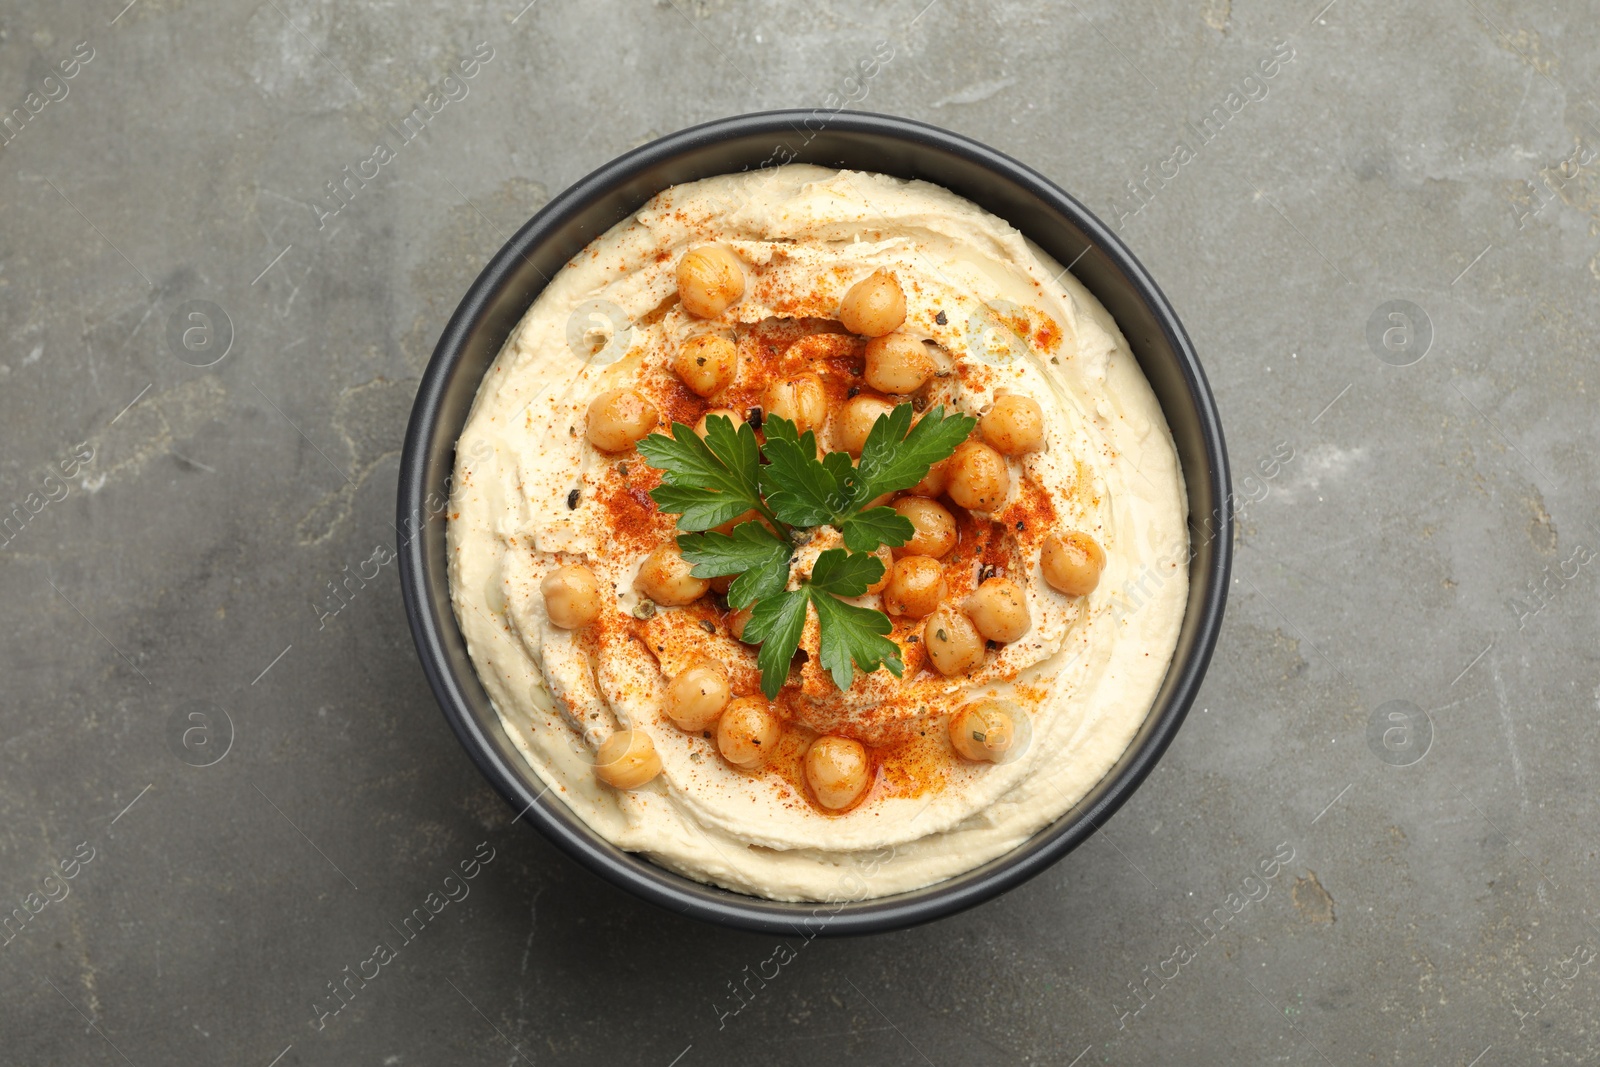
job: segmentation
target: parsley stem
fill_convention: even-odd
[[[790,527],[778,519],[763,498],[759,503],[757,509],[779,532],[781,538],[793,546],[792,532]]]

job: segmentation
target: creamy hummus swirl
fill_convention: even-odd
[[[897,893],[948,878],[1000,856],[1061,815],[1107,773],[1146,718],[1174,650],[1187,596],[1186,496],[1174,448],[1157,402],[1109,314],[1073,277],[1006,223],[940,187],[866,173],[794,165],[671,187],[574,257],[535,300],[485,377],[458,444],[448,535],[453,605],[481,681],[536,776],[606,839],[690,877],[777,900],[835,900]],[[956,510],[961,541],[943,561],[950,600],[958,602],[988,574],[1001,573],[1024,587],[1032,626],[1020,640],[990,649],[971,674],[949,678],[933,670],[918,641],[922,620],[893,619],[905,676],[878,669],[841,692],[819,665],[815,616],[802,638],[803,661],[775,703],[786,724],[778,752],[755,774],[721,760],[710,733],[681,730],[662,711],[667,680],[705,656],[725,664],[736,696],[758,692],[755,650],[732,637],[727,614],[712,597],[645,616],[632,585],[642,559],[676,532],[648,495],[661,478],[636,452],[601,453],[584,439],[585,411],[597,393],[628,386],[649,398],[664,422],[694,423],[709,408],[749,409],[771,379],[800,367],[820,372],[833,405],[858,385],[864,341],[837,325],[839,303],[851,286],[879,269],[894,273],[905,293],[905,331],[934,343],[944,365],[915,401],[980,416],[1004,392],[1033,398],[1045,411],[1045,447],[1009,461],[1010,494],[988,513]],[[872,752],[873,780],[862,801],[839,814],[822,809],[808,794],[799,766],[807,746],[822,733],[858,739]],[[748,280],[742,299],[713,321],[691,317],[677,300],[676,264],[685,250],[714,240],[738,255]],[[1013,752],[1000,763],[970,763],[954,754],[943,722],[960,705],[992,696],[1023,709]],[[686,390],[667,367],[671,352],[688,337],[711,329],[735,338],[740,358],[736,383],[707,401]],[[1066,528],[1092,535],[1107,556],[1099,586],[1086,597],[1065,597],[1040,576],[1042,540]],[[551,569],[584,563],[598,578],[605,610],[593,625],[570,631],[551,624],[539,586]],[[613,732],[644,730],[662,761],[660,776],[626,792],[596,781],[593,752]],[[838,534],[824,526],[795,558],[796,580]]]

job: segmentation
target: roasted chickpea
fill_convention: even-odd
[[[951,715],[948,721],[948,731],[953,746],[962,757],[974,761],[1000,762],[1012,748],[1016,738],[1016,725],[1012,715],[1001,701],[985,700],[964,706]]]
[[[736,610],[730,618],[729,627],[730,631],[736,640],[743,641],[744,630],[753,614],[754,606]]]
[[[930,615],[945,597],[947,588],[943,575],[943,568],[937,560],[926,556],[908,556],[896,561],[884,594],[885,608],[889,614],[920,618]]]
[[[840,305],[839,320],[849,332],[868,337],[878,337],[891,333],[903,324],[906,312],[905,298],[902,288],[893,274],[883,270],[879,270],[857,283],[847,292]]]
[[[694,425],[694,432],[702,438],[706,436],[707,420],[713,416],[720,416],[728,418],[732,422],[735,432],[745,423],[744,415],[731,409],[721,408],[707,410]]]
[[[1105,564],[1104,550],[1091,536],[1080,532],[1073,531],[1046,538],[1041,555],[1041,567],[1044,578],[1052,587],[1069,596],[1086,596],[1095,589]]]
[[[666,713],[680,728],[692,731],[702,731],[721,713],[731,698],[730,682],[726,669],[720,664],[710,661],[701,661],[680,673],[667,684]]]
[[[766,414],[778,416],[793,422],[801,433],[819,428],[827,418],[827,399],[821,379],[817,374],[808,372],[795,377],[771,383],[765,391],[763,404]]]
[[[540,583],[547,614],[554,625],[564,629],[578,629],[593,621],[598,615],[602,607],[598,579],[588,567],[580,565],[564,565],[548,573]]]
[[[1000,453],[1013,456],[1040,450],[1044,445],[1044,419],[1041,406],[1031,398],[1006,393],[996,398],[989,411],[980,419],[979,429],[986,442]]]
[[[691,575],[692,565],[684,560],[676,543],[669,540],[652,551],[641,565],[633,583],[634,591],[660,605],[679,606],[689,604],[705,594],[709,588],[709,581]]]
[[[612,734],[600,745],[595,755],[594,771],[597,778],[612,787],[625,790],[636,789],[656,777],[662,771],[662,764],[649,735],[642,730],[621,730]]]
[[[716,740],[719,751],[728,762],[747,770],[759,769],[774,752],[781,738],[782,722],[766,701],[758,697],[746,697],[734,701],[727,705],[718,721]]]
[[[928,556],[936,559],[948,554],[957,542],[958,534],[954,516],[941,504],[925,497],[905,496],[896,500],[892,506],[894,510],[912,522],[915,532],[911,541],[893,550],[897,558],[908,556]]]
[[[829,423],[831,442],[834,449],[845,452],[854,457],[859,457],[865,442],[878,418],[891,412],[894,406],[881,398],[862,395],[849,399],[835,411]]]
[[[924,627],[923,641],[933,666],[943,675],[950,676],[966,674],[982,662],[985,650],[984,641],[970,619],[955,607],[947,604],[940,607],[928,617]]]
[[[608,452],[620,452],[628,449],[655,429],[659,420],[657,409],[642,395],[630,389],[616,389],[599,394],[589,405],[586,420],[586,436],[590,443],[600,450]]]
[[[828,809],[839,810],[848,807],[860,797],[869,783],[869,763],[864,746],[852,739],[836,736],[819,737],[808,749],[804,759],[805,778],[819,804]]]
[[[893,332],[873,339],[867,344],[865,352],[865,379],[871,387],[882,392],[902,395],[914,392],[934,376],[937,366],[923,342],[915,337],[899,332]]]
[[[720,315],[743,296],[745,285],[743,268],[737,256],[724,245],[702,245],[685,253],[679,261],[676,272],[680,301],[687,312],[700,318],[713,318]]]
[[[1010,490],[1010,475],[1004,458],[992,448],[980,442],[967,441],[958,446],[950,458],[949,477],[946,493],[954,501],[966,509],[988,512],[995,510],[1003,503]]]
[[[738,352],[732,341],[725,337],[713,334],[701,334],[688,339],[680,345],[671,362],[671,369],[687,387],[701,397],[708,397],[724,389],[734,381],[738,366]]]
[[[1005,578],[995,577],[984,581],[962,604],[963,610],[972,621],[978,632],[986,639],[1001,642],[1013,642],[1024,636],[1031,627],[1031,616],[1024,590],[1017,583]]]
[[[930,466],[928,474],[907,492],[912,495],[923,496],[932,498],[942,495],[946,490],[949,480],[949,460],[948,458]]]
[[[877,557],[884,566],[884,573],[877,581],[869,585],[867,589],[867,594],[873,594],[881,592],[885,589],[892,577],[895,561],[891,549],[886,545],[881,545],[871,553]]]

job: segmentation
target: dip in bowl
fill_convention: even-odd
[[[773,113],[702,126],[633,152],[559,196],[495,258],[446,330],[420,392],[401,469],[402,583],[425,667],[453,726],[493,782],[559,844],[617,882],[673,909],[758,930],[801,924],[829,934],[890,928],[943,915],[1013,885],[1083,840],[1150,768],[1188,707],[1219,624],[1229,555],[1225,459],[1208,392],[1176,318],[1128,253],[1076,203],[1018,164],[959,137],[903,120],[844,114],[812,133],[805,113]],[[447,520],[430,519],[453,472]]]

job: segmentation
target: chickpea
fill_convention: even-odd
[[[885,393],[905,395],[914,392],[927,382],[936,373],[937,365],[921,340],[903,333],[893,332],[873,339],[867,344],[865,352],[865,379],[872,388]]]
[[[720,714],[731,698],[730,682],[726,669],[720,664],[710,661],[702,661],[681,672],[667,685],[666,714],[681,728],[691,731],[702,731]]]
[[[825,736],[817,739],[809,748],[804,758],[805,777],[819,803],[829,810],[839,810],[850,806],[863,794],[869,783],[869,763],[864,746],[852,739],[836,736]]]
[[[550,572],[540,583],[547,614],[554,625],[564,629],[578,629],[593,621],[598,615],[602,606],[598,581],[591,569],[581,565],[564,565]]]
[[[936,497],[945,493],[949,480],[949,460],[948,458],[930,466],[928,474],[914,486],[907,490],[908,494],[930,497]]]
[[[908,556],[926,556],[938,559],[949,553],[957,544],[958,534],[954,516],[942,504],[924,497],[904,496],[894,502],[893,509],[912,522],[915,532],[911,541],[893,550],[897,558]]]
[[[884,594],[886,610],[889,614],[920,618],[930,615],[945,597],[947,589],[941,565],[935,559],[925,556],[908,556],[896,561]]]
[[[884,566],[884,573],[878,580],[867,587],[867,594],[874,594],[882,592],[887,586],[892,578],[895,561],[891,549],[886,545],[881,545],[871,553],[877,557]]]
[[[948,721],[948,731],[953,746],[962,757],[974,761],[1000,762],[1012,748],[1016,738],[1016,723],[1003,701],[985,700],[964,706],[951,715]]]
[[[690,249],[679,260],[676,273],[680,299],[685,310],[698,318],[714,318],[739,301],[745,291],[745,280],[742,266],[737,256],[725,246],[712,244]]]
[[[732,422],[735,432],[746,422],[742,414],[732,409],[716,408],[705,412],[693,427],[695,433],[701,437],[705,438],[707,427],[707,420],[713,416],[720,416],[728,418]]]
[[[1031,629],[1031,616],[1024,591],[1017,583],[1005,578],[995,577],[985,581],[963,603],[962,607],[980,634],[989,640],[1009,643],[1018,640]]]
[[[668,606],[682,606],[692,602],[705,594],[709,588],[709,581],[691,575],[692,565],[683,559],[677,544],[669,540],[652,551],[641,565],[633,583],[633,590],[658,604]]]
[[[618,789],[633,790],[655,778],[662,771],[662,764],[649,735],[642,730],[621,730],[610,735],[599,747],[595,755],[594,771],[597,778],[606,784]]]
[[[998,508],[1004,501],[1010,490],[1010,475],[1004,457],[988,445],[974,441],[967,441],[958,446],[950,458],[949,479],[946,491],[950,499],[967,509],[989,512]]]
[[[861,395],[850,399],[835,411],[830,422],[830,434],[833,447],[858,459],[866,440],[878,418],[892,412],[893,405],[877,397]]]
[[[893,274],[883,270],[879,270],[857,283],[847,292],[840,305],[839,320],[849,332],[868,337],[878,337],[891,333],[904,323],[906,311],[904,292]]]
[[[593,446],[605,452],[620,452],[628,449],[655,429],[659,420],[657,409],[644,396],[630,389],[616,389],[599,394],[589,405],[586,421],[586,437]]]
[[[742,641],[745,628],[753,614],[754,606],[736,610],[731,617],[729,624],[730,631],[736,640]]]
[[[1049,537],[1045,542],[1041,555],[1041,567],[1044,578],[1052,587],[1069,596],[1086,596],[1095,589],[1105,564],[1105,554],[1100,545],[1089,535],[1074,530],[1064,534]]]
[[[758,770],[775,751],[782,734],[782,722],[766,701],[758,697],[746,697],[734,701],[726,706],[718,722],[716,740],[719,751],[729,763],[746,770]]]
[[[982,662],[985,648],[983,639],[969,618],[949,604],[940,607],[928,616],[924,628],[923,641],[935,670],[947,676],[966,674]]]
[[[738,352],[732,341],[725,337],[713,334],[701,334],[688,339],[681,344],[671,362],[671,369],[687,387],[701,397],[708,397],[724,389],[734,381],[738,366]]]
[[[763,405],[767,415],[781,417],[794,423],[800,433],[820,427],[827,418],[827,399],[821,379],[817,374],[808,372],[795,377],[771,383],[765,391]]]
[[[979,430],[987,443],[1002,454],[1013,456],[1041,450],[1044,445],[1044,419],[1041,406],[1031,398],[1007,394],[996,398],[989,411],[980,419]]]

